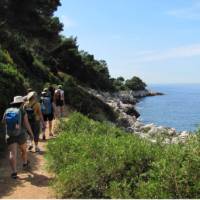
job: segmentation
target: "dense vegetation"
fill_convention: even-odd
[[[56,176],[53,185],[60,197],[73,198],[200,198],[200,136],[196,135],[185,144],[164,145],[159,143],[153,144],[121,130],[108,123],[95,122],[77,113],[72,115],[68,122],[62,121],[59,132],[62,132],[57,139],[49,142],[48,147],[48,157],[49,169],[54,172]],[[110,107],[84,90],[82,86],[90,87],[99,90],[109,91],[124,90],[140,90],[146,88],[146,84],[136,76],[126,81],[123,77],[111,78],[106,61],[102,60],[96,60],[92,54],[79,50],[76,37],[65,38],[60,34],[64,26],[54,14],[60,4],[60,0],[0,0],[0,90],[1,94],[0,111],[0,117],[14,95],[24,95],[29,86],[39,92],[45,86],[51,84],[63,84],[67,102],[78,111],[94,119],[102,121],[106,120],[114,122],[117,116]],[[4,134],[0,134],[0,152],[4,139]]]
[[[145,83],[138,77],[135,76],[130,79],[125,80],[123,77],[118,77],[117,79],[113,79],[113,83],[115,88],[118,90],[131,90],[136,91],[141,90],[145,90],[146,86],[147,86],[146,83]]]
[[[54,13],[61,4],[59,0],[28,0],[30,1],[22,0],[2,0],[0,3],[0,68],[1,82],[0,89],[1,93],[6,95],[1,99],[0,114],[1,114],[14,95],[25,94],[25,89],[31,87],[40,92],[42,88],[49,83],[54,84],[62,84],[64,80],[62,76],[71,76],[71,78],[76,85],[81,85],[99,90],[114,91],[121,89],[117,83],[117,79],[111,79],[106,61],[102,60],[96,60],[95,57],[87,52],[78,50],[77,38],[70,37],[69,39],[60,34],[63,29],[63,25],[58,18],[54,16]],[[76,94],[83,94],[77,98],[84,102],[85,99],[84,92],[80,92]],[[89,108],[87,114],[91,113]],[[73,105],[77,109],[77,104]],[[8,81],[12,78],[12,82]],[[68,102],[76,102],[70,100]],[[82,104],[89,103],[87,101]],[[95,106],[93,101],[91,104]]]
[[[52,184],[57,192],[59,197],[70,198],[200,198],[200,187],[199,183],[200,177],[200,135],[198,134],[190,139],[184,144],[165,145],[159,142],[154,144],[129,133],[126,133],[112,125],[105,123],[96,122],[85,117],[75,112],[68,121],[62,121],[59,131],[60,134],[57,139],[48,143],[48,153],[47,157],[49,169],[54,172],[56,176]]]
[[[126,80],[125,85],[125,86],[127,89],[136,91],[141,90],[145,90],[145,89],[147,85],[138,77],[134,76],[133,78]]]
[[[0,90],[1,94],[0,113],[0,119],[4,111],[12,100],[13,96],[26,94],[26,90],[30,87],[40,93],[44,86],[51,84],[55,85],[62,84],[66,93],[66,97],[67,103],[78,111],[83,113],[94,119],[103,120],[115,121],[117,116],[111,108],[101,101],[88,93],[79,86],[90,87],[98,90],[111,91],[115,91],[118,89],[115,84],[115,79],[111,78],[106,61],[102,60],[96,60],[95,57],[87,52],[78,50],[77,38],[67,38],[61,35],[64,26],[54,14],[60,4],[60,0],[15,0],[1,0],[0,3]],[[4,134],[0,134],[0,147],[4,142]]]

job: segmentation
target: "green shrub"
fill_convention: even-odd
[[[148,182],[141,181],[139,185],[136,197],[149,198],[200,198],[200,170],[199,172],[200,166],[200,135],[196,135],[196,137],[192,137],[186,144],[173,145],[169,145],[165,147],[162,152],[162,155],[160,155],[158,160],[153,164],[152,170],[149,171],[148,176]]]
[[[78,113],[74,113],[69,119],[61,122],[60,131],[60,135],[56,139],[49,142],[47,147],[48,151],[47,153],[48,167],[55,174],[55,178],[53,182],[53,186],[57,192],[59,197],[66,198],[175,198],[200,198],[200,135],[198,134],[192,137],[184,144],[173,144],[169,145],[163,144],[154,144],[117,128],[107,123],[96,122],[85,117]]]
[[[94,96],[85,91],[84,89],[77,84],[75,80],[71,76],[63,75],[62,76],[63,80],[63,85],[65,93],[65,98],[68,104],[78,111],[91,118],[97,120],[102,121],[106,120],[115,122],[118,114],[114,112],[112,108],[102,101]]]
[[[134,192],[140,176],[149,169],[154,158],[151,144],[132,135],[128,134],[117,128],[108,124],[93,121],[76,113],[71,116],[68,122],[63,122],[63,130],[57,139],[48,143],[48,167],[57,175],[53,184],[60,197],[69,198],[123,198],[134,197]]]
[[[135,76],[130,79],[126,80],[125,85],[125,87],[131,90],[136,91],[141,90],[145,90],[146,86],[147,86],[146,83],[145,83],[138,77]]]
[[[13,65],[14,64],[13,60],[10,55],[8,51],[0,49],[0,62],[5,64],[9,64]]]
[[[0,110],[0,114],[2,114],[3,110],[7,107],[12,100],[15,95],[23,95],[25,91],[25,83],[26,83],[24,78],[23,75],[18,72],[15,66],[8,64],[6,64],[0,63],[0,89],[1,99]]]

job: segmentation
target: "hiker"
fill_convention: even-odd
[[[49,86],[48,88],[48,92],[49,90],[51,97],[50,95],[51,99],[52,104],[53,102],[54,95],[55,91],[55,88],[53,86]]]
[[[16,96],[15,95],[14,100],[11,104],[10,108],[6,109],[5,113],[4,114],[2,122],[5,124],[6,132],[6,143],[8,144],[9,158],[11,169],[12,169],[11,178],[15,179],[18,178],[17,173],[17,146],[18,144],[21,151],[21,157],[23,161],[23,169],[28,169],[29,167],[29,163],[30,163],[27,158],[27,147],[26,143],[27,139],[26,137],[25,128],[27,129],[31,139],[33,140],[33,133],[31,127],[29,123],[27,114],[23,108],[24,101],[22,96]]]
[[[50,86],[49,85],[48,90],[50,94],[52,104],[54,113],[54,118],[55,116],[56,110],[56,106],[54,100],[55,88],[53,86]]]
[[[44,88],[42,92],[48,93],[48,95],[51,99],[51,94],[48,88]],[[42,93],[41,92],[41,94],[42,94]]]
[[[38,146],[40,131],[40,130],[42,124],[42,129],[45,129],[45,125],[43,117],[41,110],[41,108],[40,104],[37,99],[37,95],[35,91],[34,93],[33,91],[29,93],[28,92],[27,99],[28,100],[24,105],[24,107],[28,115],[28,119],[30,124],[33,131],[34,139],[35,148],[35,152],[40,152],[40,150]],[[33,146],[31,145],[29,148],[29,150],[31,150]]]
[[[53,136],[52,129],[52,125],[54,117],[54,114],[53,103],[51,99],[50,92],[47,92],[47,90],[44,90],[42,93],[40,103],[41,101],[41,109],[43,116],[45,124],[45,128],[47,124],[47,120],[48,122],[49,132],[49,136]],[[47,129],[43,129],[43,140],[46,140],[45,131]]]
[[[55,90],[54,97],[54,101],[56,106],[56,110],[57,116],[63,117],[64,107],[65,102],[64,91],[62,89],[62,85],[58,85],[58,89]]]

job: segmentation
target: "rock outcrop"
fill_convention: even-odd
[[[155,142],[159,140],[167,144],[183,142],[185,142],[188,137],[189,137],[190,133],[186,131],[181,132],[177,132],[175,128],[169,128],[161,126],[157,126],[153,124],[145,124],[136,119],[140,116],[140,115],[137,110],[136,111],[135,104],[139,101],[138,99],[143,97],[159,95],[163,95],[163,93],[159,93],[151,92],[147,90],[141,91],[121,91],[116,93],[100,92],[97,91],[89,88],[88,92],[103,101],[111,107],[117,112],[119,116],[117,121],[117,125],[124,128],[126,131],[131,132],[138,135],[143,138],[145,138],[153,142]]]

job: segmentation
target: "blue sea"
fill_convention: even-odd
[[[164,84],[162,85],[150,85],[148,89],[152,91],[161,92],[165,94],[164,96],[159,96],[142,98],[140,102],[137,105],[137,109],[141,115],[139,119],[145,123],[153,123],[160,126],[171,127],[175,128],[179,131],[196,131],[200,124],[200,84]]]

